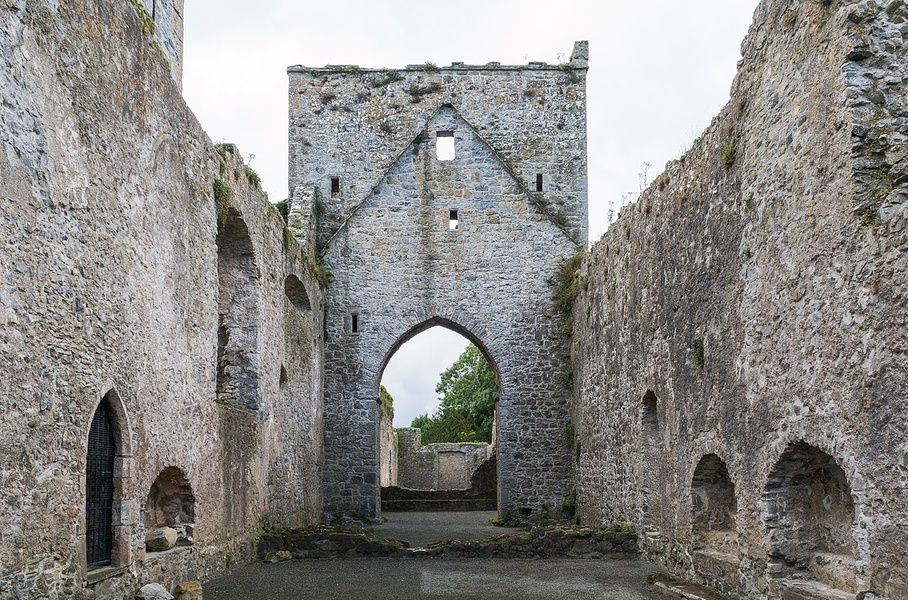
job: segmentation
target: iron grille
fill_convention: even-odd
[[[86,532],[87,562],[90,568],[111,564],[112,545],[113,495],[114,491],[113,472],[116,449],[110,410],[106,401],[102,401],[95,413],[89,433],[86,480],[87,489],[86,500]]]

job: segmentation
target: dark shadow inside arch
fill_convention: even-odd
[[[774,578],[781,581],[783,588],[796,589],[817,583],[850,593],[856,593],[855,546],[854,536],[855,518],[855,506],[848,478],[834,457],[816,447],[801,441],[790,443],[778,460],[769,475],[764,493],[765,521],[767,527],[769,559]]]
[[[218,222],[216,241],[217,249],[218,301],[217,362],[216,397],[219,402],[238,408],[249,410],[259,410],[258,373],[258,288],[259,278],[252,240],[247,226],[240,213],[231,207]]]
[[[502,389],[499,368],[484,342],[466,327],[442,317],[434,317],[414,326],[394,341],[384,355],[375,383],[376,394],[379,404],[378,433],[380,500],[381,509],[393,521],[396,512],[496,511],[498,502],[497,444],[497,408]],[[448,388],[449,398],[469,398],[473,399],[486,398],[480,404],[484,418],[467,418],[468,412],[442,404],[434,415],[423,415],[412,424],[417,426],[393,428],[392,398],[382,384],[388,364],[401,348],[419,334],[436,327],[442,327],[460,335],[468,343],[456,362],[458,368],[452,371],[453,365],[449,365],[448,373],[459,373],[457,383]],[[488,520],[489,516],[476,512],[477,518]],[[491,418],[491,440],[489,436],[489,418]],[[471,397],[469,393],[476,389],[480,390]]]
[[[110,389],[101,399],[93,412],[86,441],[85,494],[85,553],[87,570],[91,570],[110,565],[121,566],[129,563],[130,528],[124,524],[115,508],[127,500],[125,475],[128,471],[124,464],[129,458],[131,439],[127,415],[116,390]]]

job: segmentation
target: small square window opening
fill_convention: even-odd
[[[450,209],[449,212],[448,230],[457,230],[459,223],[458,209]]]
[[[455,149],[455,140],[453,131],[438,131],[436,134],[436,156],[439,161],[449,161],[454,159],[456,154]]]

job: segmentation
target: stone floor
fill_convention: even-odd
[[[523,560],[492,559],[364,558],[295,560],[271,564],[256,562],[237,569],[229,574],[205,584],[205,600],[298,600],[308,599],[331,600],[416,600],[425,598],[503,600],[567,599],[647,600],[674,597],[645,582],[645,576],[655,568],[643,560],[627,559],[581,560],[569,559]],[[495,512],[406,513],[385,513],[386,522],[375,528],[377,535],[409,541],[411,547],[424,547],[433,542],[449,539],[481,539],[516,531],[491,525]]]
[[[433,598],[456,600],[583,600],[588,599],[617,600],[652,600],[676,597],[645,583],[644,578],[654,567],[640,560],[564,560],[560,559],[538,560],[476,559],[451,560],[434,559],[359,559],[295,560],[271,564],[257,562],[238,569],[227,576],[205,583],[205,600],[309,600],[415,600]]]

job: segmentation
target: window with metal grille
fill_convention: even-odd
[[[114,482],[113,478],[116,447],[111,410],[106,399],[99,404],[94,416],[89,433],[86,478],[86,546],[88,567],[93,568],[110,564],[113,544],[112,533]]]

